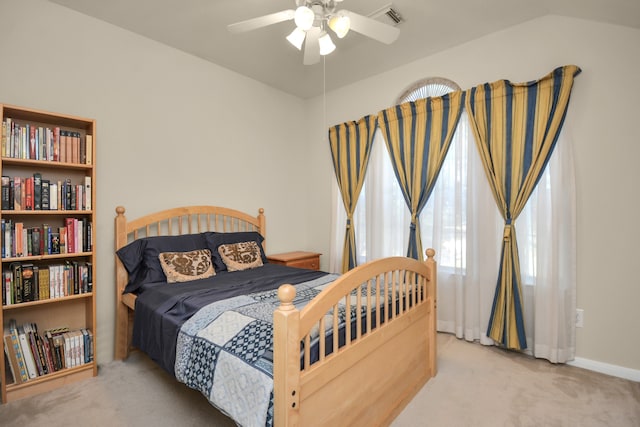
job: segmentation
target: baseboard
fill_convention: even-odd
[[[640,382],[640,370],[633,369],[610,364],[605,363],[583,358],[577,357],[572,361],[566,363],[569,365],[597,372],[630,380]]]

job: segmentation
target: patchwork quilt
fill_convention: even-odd
[[[280,304],[276,289],[229,298],[206,305],[182,325],[178,334],[174,370],[177,379],[206,396],[211,403],[244,427],[273,426],[273,312]],[[294,303],[299,310],[339,276],[328,274],[296,285],[296,297]]]

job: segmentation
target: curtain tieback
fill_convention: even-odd
[[[347,229],[351,228],[352,218],[353,217],[348,217],[346,223],[346,227]]]
[[[410,229],[415,231],[417,222],[417,217],[415,213],[412,213],[411,218]]]
[[[506,243],[507,242],[511,240],[512,230],[512,226],[510,222],[507,224],[505,224],[503,235],[503,239]]]

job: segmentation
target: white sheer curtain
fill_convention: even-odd
[[[454,334],[460,338],[489,345],[494,342],[486,335],[498,272],[502,233],[504,224],[494,201],[469,128],[467,115],[463,112],[457,131],[434,190],[420,218],[423,248],[434,247],[439,265],[438,286],[438,330]],[[575,358],[575,184],[570,141],[561,134],[554,153],[546,170],[525,209],[516,221],[523,285],[527,353],[556,362],[564,362]],[[374,140],[368,172],[354,218],[359,264],[382,257],[406,254],[410,216],[398,185],[381,135],[377,134]],[[346,219],[337,188],[334,183],[333,248],[330,265],[331,271],[337,272],[340,267],[344,223]]]

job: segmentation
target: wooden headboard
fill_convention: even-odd
[[[151,214],[132,220],[128,221],[125,215],[125,208],[121,206],[116,207],[115,228],[115,251],[137,239],[146,237],[191,234],[209,231],[223,232],[258,231],[265,239],[262,244],[266,252],[266,222],[264,214],[264,209],[260,208],[256,217],[237,210],[222,207],[202,205],[173,208]],[[123,359],[128,352],[132,311],[135,307],[135,294],[122,294],[128,282],[128,274],[118,257],[114,253],[116,264],[116,359]]]

